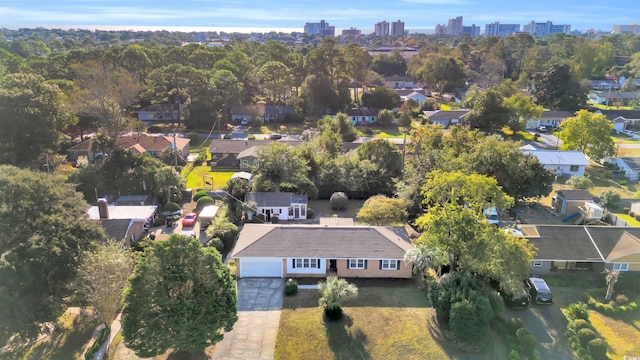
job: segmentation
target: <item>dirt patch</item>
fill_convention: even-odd
[[[523,224],[557,225],[563,225],[562,216],[557,216],[550,208],[536,204],[530,205],[523,205],[512,208],[511,216],[514,221],[518,221]]]

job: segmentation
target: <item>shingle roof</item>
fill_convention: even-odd
[[[160,104],[153,104],[149,106],[139,109],[138,112],[175,112],[177,113],[179,106],[178,104],[177,104],[158,103]],[[184,106],[182,106],[182,110],[184,111]]]
[[[245,202],[252,201],[256,203],[258,207],[289,207],[293,203],[307,203],[308,199],[306,195],[298,195],[288,192],[249,192],[245,194]]]
[[[591,164],[586,157],[581,151],[571,150],[529,150],[523,152],[526,154],[531,154],[537,157],[540,163],[544,165],[578,165],[587,166]]]
[[[353,226],[343,227],[339,226],[301,225],[280,225],[246,224],[243,229],[231,256],[236,257],[301,257],[324,258],[357,258],[380,259],[402,259],[407,250],[413,248],[405,228],[360,226]]]
[[[116,144],[121,147],[127,149],[131,149],[139,153],[142,153],[146,151],[163,151],[170,147],[174,140],[172,137],[161,135],[153,135],[142,133],[130,133],[126,134],[118,135],[116,139]],[[93,139],[88,139],[69,148],[68,151],[86,151],[90,150]],[[184,148],[191,140],[187,138],[177,137],[175,139],[178,149]]]
[[[640,240],[637,238],[640,237],[640,228],[626,227],[589,227],[588,230],[597,246],[605,259],[609,260],[626,255],[631,252],[640,250]]]
[[[123,240],[127,234],[127,230],[129,229],[129,226],[132,221],[131,219],[99,219],[100,223],[105,230],[108,235],[118,241]]]
[[[258,148],[257,146],[253,146],[251,147],[246,149],[240,152],[237,157],[239,159],[250,157],[258,158]]]
[[[578,200],[593,201],[593,195],[587,191],[585,190],[560,190],[555,192],[560,196],[563,197],[567,200],[571,201],[574,200]]]
[[[584,226],[552,226],[536,225],[539,237],[528,238],[529,242],[535,246],[538,250],[533,259],[540,260],[571,261],[579,261],[602,262],[604,261],[591,240]]]
[[[303,141],[294,141],[272,140],[239,140],[219,139],[215,139],[211,141],[210,151],[211,153],[238,154],[243,151],[252,147],[265,147],[272,143],[277,142],[282,143],[293,146],[303,144]]]
[[[634,157],[636,158],[628,157],[624,157],[622,158],[618,158],[621,160],[632,170],[640,170],[640,158]]]
[[[611,115],[609,114],[616,116],[613,118],[620,116],[621,116],[628,120],[631,119],[640,119],[640,110],[601,110],[602,113],[608,116]]]
[[[359,107],[357,108],[352,108],[345,110],[345,114],[349,116],[378,116],[379,110],[377,109],[363,107]]]
[[[544,111],[541,117],[542,118],[543,118],[564,119],[575,116],[571,112],[562,110],[546,110],[548,111]]]

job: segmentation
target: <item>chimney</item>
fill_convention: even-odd
[[[100,198],[99,200],[98,198],[98,203],[99,215],[100,219],[109,219],[108,202],[106,198]]]

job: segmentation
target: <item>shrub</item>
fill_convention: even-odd
[[[193,201],[197,201],[204,196],[208,196],[207,190],[203,189],[197,191],[196,192],[193,196]]]
[[[589,178],[582,176],[571,176],[566,182],[566,184],[570,185],[573,189],[587,189],[593,187],[593,183]]]
[[[349,199],[347,195],[343,192],[335,192],[330,196],[330,201],[331,209],[336,210],[343,210],[347,208]]]
[[[622,305],[626,304],[629,300],[628,297],[623,294],[618,294],[615,299],[615,303],[618,305]]]
[[[525,353],[529,355],[533,355],[534,352],[537,344],[535,337],[529,334],[521,337],[520,336],[518,337],[518,341],[520,345],[523,349]]]
[[[174,202],[167,202],[163,207],[163,211],[167,211],[172,212],[178,211],[181,209],[179,205],[180,204],[178,204]]]
[[[589,323],[585,320],[581,319],[576,319],[573,323],[573,331],[576,332],[582,329],[586,328],[590,328],[590,327]]]
[[[248,138],[248,140],[255,140],[256,139],[255,135],[249,135]]]
[[[220,238],[214,237],[210,239],[207,244],[209,247],[213,247],[215,248],[221,253],[224,251],[225,247],[224,243],[223,242]]]
[[[307,219],[313,219],[313,218],[315,214],[314,215],[314,210],[310,208],[308,208],[307,211]]]
[[[147,132],[150,133],[158,133],[162,132],[162,131],[161,127],[154,125],[155,126],[150,126],[147,128]]]
[[[608,191],[603,191],[600,196],[602,204],[607,208],[614,207],[619,202],[621,198],[620,194],[612,190],[606,190]]]
[[[278,224],[280,220],[279,221],[279,217],[275,216],[272,216],[271,219],[271,223],[276,224]]]
[[[518,329],[522,328],[524,327],[524,323],[522,319],[520,318],[515,317],[510,319],[507,323],[507,327],[509,330],[511,334],[515,335]]]
[[[524,328],[526,327],[522,327],[518,329],[517,328],[516,335],[518,338],[519,339],[522,337],[529,335],[531,335],[531,334],[528,329]]]
[[[363,133],[367,135],[373,135],[373,130],[370,128],[366,128],[362,130]]]
[[[220,239],[223,243],[225,248],[230,249],[233,247],[238,234],[238,229],[236,225],[229,221],[226,217],[222,216],[217,216],[212,222],[209,226],[206,231],[206,235],[211,239],[216,238]]]
[[[607,351],[607,346],[604,340],[599,338],[588,341],[587,347],[589,354],[594,360],[603,360],[607,359],[606,353]]]
[[[510,353],[509,354],[509,359],[512,360],[520,360],[521,358],[519,352],[515,349],[511,349]]]
[[[206,206],[215,204],[215,200],[212,198],[208,196],[203,196],[203,197],[198,198],[195,212],[199,213],[200,211],[201,210]]]
[[[298,284],[295,280],[291,279],[288,279],[285,283],[284,293],[286,296],[290,296],[295,294],[297,292],[298,288]]]
[[[587,305],[581,302],[576,303],[572,304],[567,308],[568,315],[572,318],[575,319],[580,319],[587,320],[588,318]]]
[[[587,346],[588,342],[596,338],[596,337],[595,333],[590,329],[588,328],[584,328],[577,331],[576,334],[578,340],[583,347]]]
[[[390,126],[392,123],[394,119],[394,115],[392,111],[388,109],[382,109],[384,110],[380,110],[378,114],[377,123],[382,126]]]

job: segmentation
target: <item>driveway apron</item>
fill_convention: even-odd
[[[238,294],[238,319],[232,331],[224,335],[224,339],[217,344],[213,359],[246,360],[269,360],[274,358],[275,346],[282,305],[284,285],[284,280],[279,278],[245,278],[238,280],[237,286]]]

